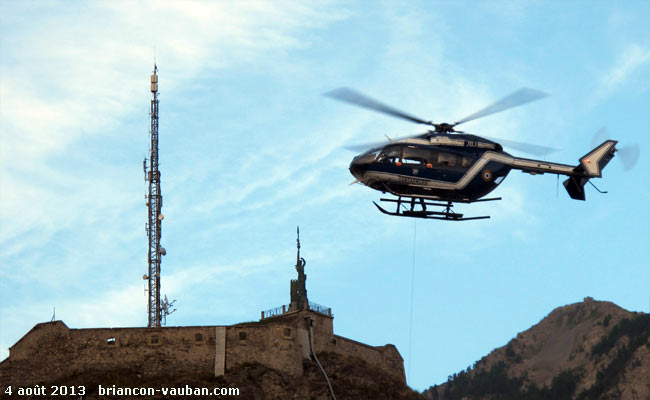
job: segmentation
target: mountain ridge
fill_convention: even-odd
[[[609,301],[597,301],[587,296],[582,302],[562,306],[553,310],[538,323],[518,334],[504,346],[495,349],[466,370],[452,375],[447,383],[427,389],[422,393],[429,399],[459,399],[534,398],[559,398],[650,399],[650,341],[650,315],[638,312],[630,312]]]

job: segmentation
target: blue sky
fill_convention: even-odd
[[[73,328],[147,325],[143,274],[147,273],[143,160],[148,150],[149,77],[155,48],[160,80],[160,165],[164,201],[162,291],[177,302],[178,311],[167,319],[169,325],[229,324],[258,319],[260,311],[289,302],[289,280],[295,276],[295,226],[300,224],[310,300],[333,308],[335,333],[373,345],[395,344],[404,358],[410,385],[419,390],[441,382],[537,322],[555,308],[588,297],[611,301],[629,310],[648,312],[650,305],[650,5],[647,1],[607,2],[357,2],[337,1],[289,2],[36,2],[2,1],[0,7],[0,360],[7,356],[9,347],[36,323],[50,320],[55,305],[57,317]],[[544,100],[462,125],[466,132],[563,148],[547,159],[572,165],[592,147],[592,136],[603,125],[621,145],[638,143],[642,154],[636,167],[626,173],[616,158],[595,183],[609,194],[602,195],[587,187],[587,202],[572,201],[553,176],[530,176],[513,171],[493,194],[504,198],[501,202],[458,206],[467,215],[492,215],[490,220],[454,223],[396,218],[380,214],[371,203],[380,194],[352,182],[347,166],[354,155],[341,146],[422,132],[422,127],[326,99],[321,93],[348,85],[413,114],[439,122],[452,122],[525,85],[552,94]],[[412,337],[409,341],[413,250],[415,254]]]

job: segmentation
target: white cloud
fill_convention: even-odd
[[[332,2],[270,4],[262,1],[232,2],[117,2],[77,5],[61,2],[48,7],[33,7],[31,3],[6,2],[1,5],[2,19],[0,57],[0,244],[0,281],[14,286],[3,291],[3,299],[13,291],[16,304],[3,304],[0,325],[14,327],[2,330],[2,345],[15,341],[36,321],[43,320],[42,309],[51,309],[48,298],[67,299],[71,289],[66,282],[83,291],[105,280],[105,273],[132,274],[133,249],[140,237],[144,249],[144,206],[141,170],[132,170],[131,157],[121,154],[140,145],[146,150],[147,113],[150,94],[147,85],[155,47],[157,59],[165,74],[163,94],[170,94],[208,69],[235,69],[242,65],[270,65],[282,69],[289,51],[311,46],[306,32],[346,17],[347,13]],[[57,313],[73,326],[136,324],[141,320],[145,302],[140,285],[129,285],[122,289],[103,288],[96,293],[97,300],[79,304],[77,299],[58,301]],[[192,279],[180,272],[170,274],[165,283],[171,291],[194,283]],[[41,299],[21,300],[30,284],[42,285]],[[189,271],[204,278],[210,269],[198,267]],[[220,264],[218,270],[233,272],[239,268]],[[125,281],[113,275],[114,288]],[[261,268],[273,261],[256,259]],[[27,325],[10,323],[23,317]],[[132,130],[146,132],[135,139]],[[111,269],[117,262],[126,264],[118,269]],[[129,122],[136,114],[140,122]]]
[[[650,50],[642,47],[636,44],[628,44],[623,48],[615,62],[610,69],[604,72],[601,76],[596,96],[596,101],[601,101],[623,85],[640,69],[645,68],[645,75],[646,81],[650,68],[648,63],[650,60]]]
[[[230,67],[266,55],[304,45],[298,33],[300,29],[322,25],[343,15],[319,12],[298,4],[293,7],[273,7],[263,2],[228,2],[214,3],[169,1],[165,2],[101,2],[96,8],[59,7],[49,16],[37,15],[29,24],[51,27],[45,36],[42,29],[30,29],[19,37],[5,37],[2,50],[4,58],[16,61],[2,64],[2,107],[3,141],[2,162],[6,165],[15,165],[17,153],[23,158],[61,150],[81,134],[97,133],[108,124],[145,104],[148,95],[142,83],[151,68],[154,47],[163,66],[170,74],[166,77],[165,90],[169,93],[183,81],[189,80],[206,67]],[[15,3],[15,11],[6,6],[5,12],[20,14],[28,12]]]
[[[320,26],[345,16],[343,12],[320,12],[318,8],[330,6],[326,1],[309,8],[299,3],[287,3],[285,7],[272,6],[264,2],[152,2],[101,2],[89,7],[61,6],[49,10],[47,15],[36,12],[19,35],[3,25],[2,59],[15,61],[1,63],[0,119],[2,127],[0,152],[2,233],[0,240],[6,240],[34,228],[46,232],[75,224],[79,217],[79,210],[90,212],[97,206],[102,213],[115,192],[110,182],[96,182],[93,177],[70,171],[69,167],[47,161],[54,156],[65,154],[73,143],[90,138],[97,140],[127,116],[146,107],[149,95],[146,89],[147,74],[151,68],[154,46],[168,73],[164,88],[169,93],[184,81],[191,80],[205,67],[230,67],[275,52],[306,45],[299,33],[302,29]],[[13,3],[2,8],[4,13],[20,17],[35,11],[27,6]],[[93,202],[91,193],[102,192],[102,202]],[[44,180],[48,184],[38,185],[34,178]],[[82,163],[81,169],[91,166]],[[105,165],[91,165],[105,169]]]
[[[36,323],[49,321],[55,308],[56,320],[63,320],[69,327],[73,328],[103,326],[113,327],[118,326],[137,326],[142,324],[146,309],[146,298],[143,294],[141,285],[132,285],[121,289],[99,292],[97,297],[81,303],[76,298],[62,299],[33,302],[12,307],[3,307],[2,314],[2,325],[22,328],[19,335],[24,334]],[[13,345],[6,342],[8,330],[2,333],[2,348],[0,348],[0,361],[8,355],[8,346]]]

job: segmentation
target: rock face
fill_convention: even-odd
[[[229,369],[225,375],[217,377],[211,374],[189,374],[181,372],[154,376],[145,376],[127,368],[106,370],[101,368],[89,369],[74,375],[62,376],[53,380],[42,380],[39,384],[49,388],[53,386],[77,387],[81,385],[87,388],[85,399],[176,398],[164,397],[157,391],[157,396],[149,397],[121,395],[114,393],[100,395],[98,388],[137,388],[168,389],[201,388],[238,389],[238,394],[222,395],[217,397],[213,395],[203,395],[181,396],[177,398],[206,399],[224,398],[228,399],[269,400],[301,399],[308,400],[331,400],[330,392],[321,372],[314,360],[303,360],[303,375],[299,376],[255,362],[241,364]],[[337,400],[426,400],[424,396],[408,388],[401,379],[356,357],[327,352],[323,352],[317,355],[328,375]],[[3,399],[23,399],[29,397],[17,396],[14,388],[13,396],[2,396]],[[62,398],[42,396],[37,398]]]
[[[538,324],[519,334],[506,345],[493,351],[476,363],[473,368],[453,375],[451,380],[438,387],[432,387],[423,393],[430,399],[544,398],[563,399],[650,399],[650,314],[628,312],[610,302],[596,301],[588,297],[582,302],[557,308]]]

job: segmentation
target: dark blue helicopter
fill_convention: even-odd
[[[413,122],[434,127],[425,133],[378,144],[354,158],[350,165],[350,171],[355,178],[354,183],[361,183],[373,189],[396,196],[396,198],[381,198],[380,201],[397,203],[396,212],[390,212],[374,203],[382,213],[398,216],[458,221],[490,218],[489,216],[467,217],[452,211],[453,203],[468,203],[498,200],[502,198],[482,198],[497,187],[513,168],[533,175],[547,173],[569,176],[563,183],[570,197],[579,200],[585,200],[584,185],[592,178],[602,178],[602,170],[615,155],[617,140],[606,140],[582,157],[576,166],[555,163],[539,160],[515,157],[504,151],[502,145],[492,140],[454,130],[456,126],[469,121],[540,99],[547,94],[531,89],[523,88],[485,108],[453,124],[445,123],[438,124],[418,118],[379,102],[348,88],[340,88],[324,94],[332,98]],[[507,146],[532,153],[542,154],[557,149],[510,141],[498,140]],[[428,207],[442,207],[441,211],[431,211]]]

